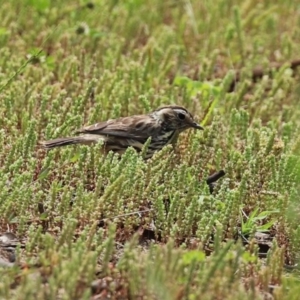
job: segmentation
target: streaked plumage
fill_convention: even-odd
[[[0,235],[0,268],[3,267],[10,267],[14,266],[16,259],[15,247],[19,244],[19,241],[15,235],[11,232],[5,232]]]
[[[195,122],[193,117],[184,107],[173,105],[162,107],[146,115],[137,115],[112,119],[82,128],[76,132],[79,136],[74,137],[58,138],[40,143],[47,149],[74,144],[91,144],[99,142],[101,139],[104,143],[104,151],[107,152],[111,150],[120,154],[124,153],[128,147],[132,147],[139,152],[142,148],[145,142],[151,137],[151,141],[145,159],[152,157],[155,151],[161,150],[166,145],[175,142],[179,134],[183,131],[190,128],[204,129]]]

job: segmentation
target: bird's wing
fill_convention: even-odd
[[[98,123],[85,127],[77,131],[77,133],[90,134],[109,136],[134,139],[145,142],[149,137],[154,135],[157,128],[155,121],[150,116],[144,115],[136,115],[138,116],[125,117],[117,119],[110,120]]]

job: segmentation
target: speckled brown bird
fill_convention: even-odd
[[[161,150],[166,145],[176,142],[179,134],[187,129],[192,128],[204,130],[194,119],[192,115],[188,110],[181,106],[173,105],[161,107],[145,115],[135,115],[116,119],[112,119],[89,126],[85,127],[75,132],[80,135],[73,137],[64,137],[46,141],[40,142],[43,147],[47,149],[75,144],[93,144],[102,141],[104,145],[104,152],[112,151],[121,154],[125,152],[128,147],[133,147],[136,151],[140,152],[148,138],[152,138],[148,147],[145,159],[151,158],[154,152]]]
[[[19,242],[17,238],[13,233],[9,232],[5,232],[5,233],[0,234],[0,268],[3,267],[11,267],[15,265],[16,258],[15,249]]]

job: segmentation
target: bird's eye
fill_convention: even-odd
[[[185,115],[182,113],[178,113],[178,115],[179,119],[184,120],[185,119]]]

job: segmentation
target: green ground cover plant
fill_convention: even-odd
[[[300,7],[297,1],[234,1],[159,0],[89,1],[12,0],[1,3],[0,20],[0,299],[259,299],[299,299],[300,290],[298,269],[300,238],[299,216],[300,148],[300,70]],[[117,117],[147,113],[166,103],[182,105],[192,112],[205,129],[201,132],[190,130],[182,134],[175,149],[168,145],[147,161],[130,147],[122,157],[101,154],[101,143],[94,146],[73,146],[46,151],[38,145],[38,141],[69,135],[82,126]],[[213,191],[206,181],[209,176],[223,169],[226,175],[214,182]]]

